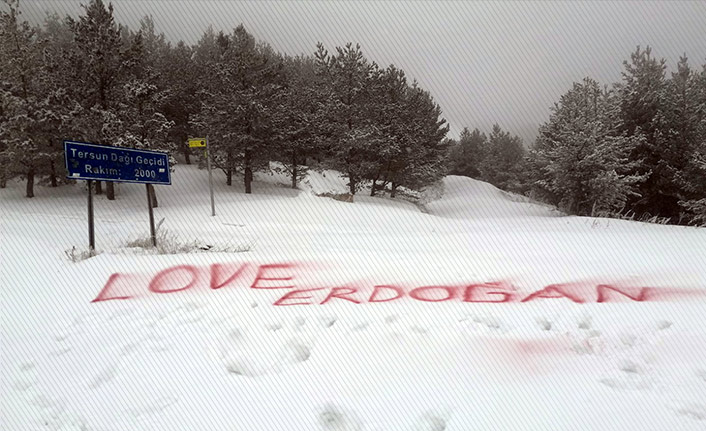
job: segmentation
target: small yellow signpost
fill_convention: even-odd
[[[207,146],[205,138],[190,138],[188,142],[190,148],[202,148]]]
[[[207,167],[209,175],[209,184],[212,216],[215,216],[215,204],[213,188],[213,182],[211,166],[211,157],[210,152],[208,146],[208,137],[204,138],[189,138],[188,141],[189,148],[205,148],[205,154],[207,158]]]

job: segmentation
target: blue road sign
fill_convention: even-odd
[[[168,153],[162,152],[105,146],[73,141],[64,141],[65,156],[67,172],[67,178],[74,179],[128,182],[150,184],[162,184],[167,185],[171,184]]]

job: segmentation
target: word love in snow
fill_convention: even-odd
[[[408,300],[434,303],[452,301],[467,303],[523,303],[546,299],[564,299],[576,303],[583,303],[664,301],[687,297],[704,296],[702,291],[686,289],[660,288],[602,283],[574,283],[552,284],[532,292],[524,292],[507,282],[470,283],[451,285],[437,285],[407,286],[399,284],[372,284],[365,286],[297,286],[298,281],[311,280],[313,273],[310,265],[290,263],[260,264],[243,263],[231,264],[216,263],[208,266],[181,265],[168,268],[153,275],[115,273],[110,276],[102,290],[92,302],[129,299],[151,294],[172,294],[188,291],[210,291],[235,288],[256,291],[277,291],[277,296],[272,299],[275,306],[320,305],[336,302],[357,303],[384,303],[402,300]]]

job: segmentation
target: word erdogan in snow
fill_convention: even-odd
[[[687,289],[659,288],[611,283],[576,282],[552,284],[533,291],[524,291],[510,283],[502,281],[412,286],[405,284],[386,283],[362,285],[327,286],[311,282],[315,268],[311,265],[290,263],[258,264],[247,263],[227,264],[216,263],[208,266],[180,265],[167,268],[152,275],[144,274],[116,273],[111,275],[98,295],[92,302],[129,299],[151,294],[157,295],[215,291],[226,289],[244,289],[263,292],[276,292],[271,299],[274,306],[290,306],[321,305],[332,303],[385,303],[402,300],[432,303],[452,301],[466,303],[522,303],[553,299],[562,299],[575,303],[583,303],[665,301],[687,296],[704,296],[701,291]]]

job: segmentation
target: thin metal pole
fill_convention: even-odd
[[[87,180],[88,190],[88,196],[87,200],[88,210],[88,224],[89,246],[89,251],[92,255],[95,249],[94,218],[93,199],[92,187],[93,185],[93,180]]]
[[[153,208],[151,196],[151,190],[152,184],[146,184],[147,202],[148,203],[149,215],[150,229],[151,239],[153,247],[157,247],[156,234],[154,220]]]
[[[209,177],[209,181],[210,195],[211,204],[212,216],[216,216],[215,209],[215,202],[214,197],[213,182],[211,164],[211,157],[210,148],[208,142],[208,137],[206,137],[207,164]]]

